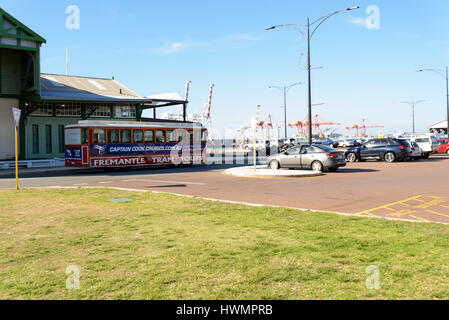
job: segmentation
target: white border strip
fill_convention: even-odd
[[[366,218],[387,220],[392,221],[408,222],[417,223],[432,223],[445,225],[449,225],[449,223],[430,221],[426,221],[412,220],[397,218],[364,215],[358,214],[345,213],[322,210],[309,209],[285,206],[275,205],[271,205],[252,203],[238,201],[226,200],[211,198],[180,194],[168,192],[149,190],[127,188],[115,187],[107,187],[109,186],[101,187],[81,186],[73,187],[69,187],[52,186],[48,187],[38,187],[26,188],[29,189],[97,189],[101,189],[105,188],[114,190],[159,194],[173,195],[187,198],[200,199],[208,201],[220,202],[224,203],[244,205],[254,207],[280,208],[284,208],[298,211],[316,213],[328,213],[337,215],[341,216]]]

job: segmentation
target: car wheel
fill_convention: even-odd
[[[275,160],[273,161],[271,161],[270,166],[271,169],[274,170],[279,170],[280,166],[279,167],[279,162]]]
[[[384,157],[386,162],[392,163],[396,161],[396,157],[394,153],[393,152],[389,152],[387,153],[386,153]]]
[[[421,157],[424,159],[428,159],[430,155],[431,154],[425,154]]]
[[[319,161],[314,161],[311,166],[311,169],[316,172],[322,172],[323,170],[323,166],[321,162]]]
[[[357,155],[354,153],[353,152],[349,153],[346,157],[346,160],[349,162],[356,162],[357,160]]]
[[[449,149],[447,149],[446,152],[447,155],[449,155]]]

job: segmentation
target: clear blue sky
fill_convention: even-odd
[[[221,129],[237,128],[247,122],[254,115],[257,103],[262,105],[261,117],[272,114],[274,119],[283,120],[281,92],[267,89],[268,85],[283,85],[306,80],[306,71],[299,65],[300,53],[306,51],[306,42],[292,29],[263,30],[268,26],[286,23],[304,23],[307,17],[317,18],[338,9],[358,5],[362,8],[333,17],[320,27],[312,43],[312,65],[325,68],[313,72],[313,103],[326,103],[314,110],[323,120],[341,122],[341,132],[345,132],[344,127],[360,122],[365,117],[369,123],[386,125],[385,131],[411,130],[411,110],[400,101],[427,99],[416,109],[416,122],[418,130],[425,131],[427,126],[446,118],[444,80],[433,73],[421,74],[414,72],[418,68],[441,68],[449,64],[449,2],[445,0],[422,1],[414,0],[388,0],[356,1],[328,0],[306,1],[301,0],[283,1],[185,1],[57,0],[1,0],[0,6],[45,38],[47,42],[42,48],[42,72],[65,74],[65,47],[70,50],[70,73],[76,75],[107,77],[112,76],[141,95],[148,95],[167,92],[178,92],[183,96],[186,79],[192,80],[189,110],[199,110],[207,100],[209,83],[215,84],[212,114],[214,126]],[[306,117],[307,92],[306,85],[291,90],[288,99],[289,123]],[[65,27],[66,7],[73,4],[79,6],[81,15],[80,30],[69,30]],[[380,10],[380,29],[369,30],[359,23],[369,15],[364,11],[370,5],[377,5]]]

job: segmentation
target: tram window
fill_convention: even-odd
[[[104,144],[106,143],[106,139],[105,130],[103,129],[94,129],[93,134],[94,132],[94,144]]]
[[[198,143],[201,142],[201,131],[197,130],[194,130],[193,135],[193,141],[194,143]]]
[[[172,143],[176,142],[176,140],[175,135],[173,130],[169,130],[171,131],[167,131],[167,141],[168,143]]]
[[[143,131],[141,130],[134,130],[133,133],[133,142],[136,143],[143,143]]]
[[[108,130],[108,142],[112,144],[115,144],[119,143],[119,130],[115,129],[112,129]]]
[[[188,132],[184,129],[177,129],[175,132],[175,141],[179,143],[188,143],[187,140],[187,136]]]
[[[207,131],[202,131],[201,139],[202,141],[206,141],[207,139]]]
[[[146,130],[145,133],[145,142],[148,143],[154,143],[154,131],[152,130]]]
[[[125,129],[127,130],[121,130],[121,143],[131,143],[131,130]]]
[[[156,131],[156,142],[159,143],[165,143],[165,138],[164,131]]]
[[[87,128],[83,128],[82,131],[82,143],[83,145],[87,145],[88,143],[88,130]]]

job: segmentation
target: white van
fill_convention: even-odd
[[[410,137],[410,141],[415,142],[417,143],[422,152],[423,156],[424,159],[428,159],[431,153],[437,152],[439,147],[437,138],[434,135],[430,134],[425,134],[427,135],[422,135]]]

